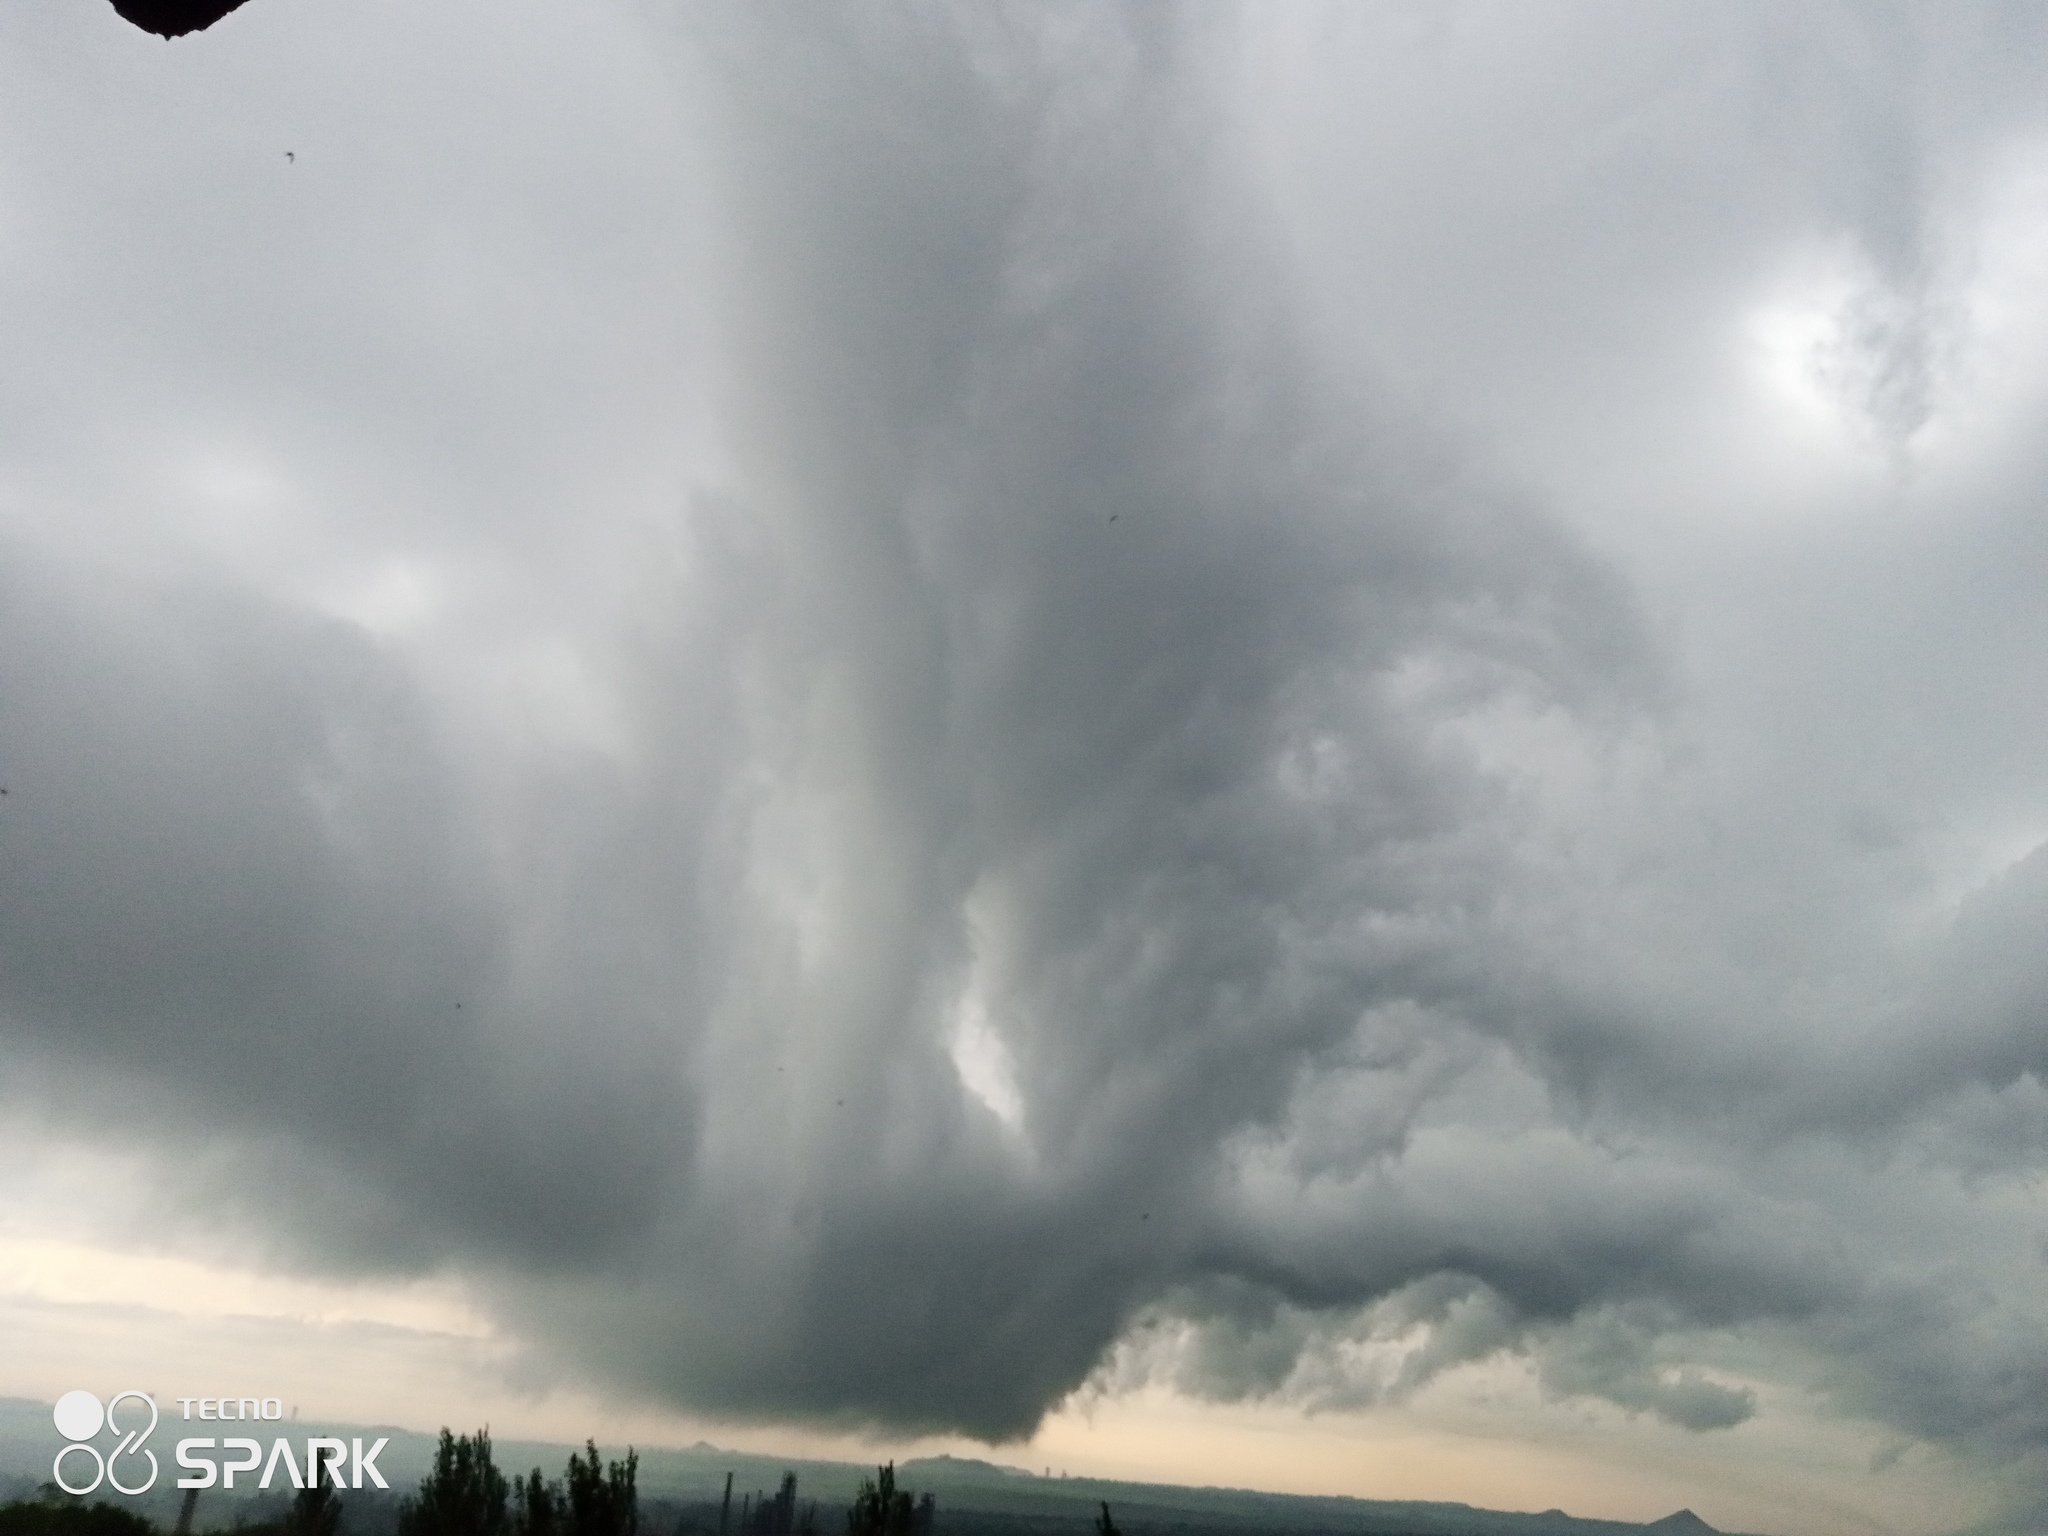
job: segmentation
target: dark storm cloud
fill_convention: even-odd
[[[535,1208],[550,1214],[512,1244],[521,1257],[578,1252],[631,1210],[649,1182],[637,1163],[688,1138],[664,1135],[676,1105],[664,1095],[653,1125],[633,1107],[648,1095],[611,1057],[597,1082],[569,1049],[536,1047],[522,1063],[494,1060],[492,1009],[505,1009],[506,922],[487,880],[485,846],[413,684],[362,632],[201,581],[159,585],[53,575],[36,555],[15,547],[0,560],[0,631],[9,683],[0,720],[7,746],[7,983],[13,1043],[50,1092],[152,1120],[151,1099],[174,1098],[193,1137],[244,1136],[281,1144],[323,1192],[307,1206],[331,1227],[335,1158],[398,1202],[377,1231],[409,1258],[430,1257],[415,1224],[490,1246]],[[568,1168],[616,1192],[602,1208],[576,1198]],[[545,1074],[553,1103],[535,1104],[523,1073]],[[238,1190],[252,1206],[265,1201],[260,1176]]]
[[[1488,789],[1455,752],[1435,751],[1389,673],[1467,701],[1509,695],[1627,712],[1652,683],[1620,585],[1541,518],[1468,488],[1399,443],[1400,424],[1319,390],[1203,112],[1211,40],[1078,20],[1072,37],[937,13],[809,59],[816,38],[749,35],[734,42],[737,210],[730,261],[747,269],[733,343],[752,432],[732,570],[703,553],[697,579],[746,594],[723,631],[752,687],[730,745],[773,792],[734,821],[725,890],[784,880],[799,911],[746,913],[725,952],[778,951],[793,977],[744,971],[710,1027],[772,1042],[782,1082],[740,1074],[731,1106],[707,1102],[704,1162],[774,1160],[790,1210],[681,1208],[672,1247],[715,1283],[779,1297],[737,1332],[725,1307],[593,1312],[588,1347],[699,1383],[719,1405],[1016,1433],[1087,1371],[1142,1299],[1185,1267],[1213,1263],[1215,1148],[1233,1130],[1277,1113],[1303,1058],[1339,1046],[1374,1001],[1455,986],[1456,955],[1499,854],[1471,814]],[[1005,1041],[1024,1123],[1008,1133],[961,1092],[946,1045],[968,1009]],[[836,96],[877,104],[875,118],[820,112]],[[575,1327],[578,1291],[553,1324]]]
[[[618,532],[600,499],[553,513],[552,415],[493,382],[491,313],[442,292],[438,349],[412,342],[406,262],[389,290],[355,272],[344,318],[283,330],[291,356],[336,354],[332,393],[437,485],[474,473],[505,510],[422,493],[420,544],[522,572],[489,631],[575,660],[567,692],[596,724],[560,735],[459,685],[491,673],[485,640],[384,638],[218,572],[181,581],[84,564],[41,531],[0,551],[6,1036],[17,1080],[177,1151],[211,1140],[261,1145],[322,1193],[289,1209],[192,1173],[181,1198],[234,1211],[326,1266],[462,1269],[564,1370],[716,1413],[1016,1436],[1104,1364],[1203,1394],[1345,1405],[1400,1399],[1459,1363],[1525,1354],[1545,1388],[1712,1431],[1758,1411],[1732,1339],[1856,1413],[2016,1465],[2038,1454],[2037,1215],[2013,1177],[2040,1165],[2042,854],[2018,863],[1942,925],[1918,918],[1934,880],[1901,852],[1953,788],[2010,791],[2041,734],[2004,718],[2039,657],[2018,491],[1987,493],[1933,532],[1806,554],[1731,590],[1702,554],[1691,629],[1649,611],[1673,580],[1633,576],[1549,498],[1456,447],[1458,418],[1541,440],[1540,377],[1668,299],[1669,327],[1615,345],[1655,380],[1710,310],[1708,272],[1755,264],[1801,218],[1853,229],[1873,276],[1818,362],[1823,385],[1896,455],[1937,415],[1940,264],[1927,253],[1944,164],[2012,128],[1993,106],[1957,106],[1958,57],[1866,17],[1666,19],[1575,9],[1548,28],[1460,8],[1366,24],[1302,11],[1333,79],[1530,47],[1623,99],[1485,101],[1410,156],[1361,154],[1359,206],[1299,208],[1260,170],[1251,19],[1148,7],[692,12],[677,69],[712,210],[686,266],[716,318],[705,364],[720,450],[664,527]],[[1916,756],[1867,701],[1882,678],[1978,752]],[[1455,414],[1403,396],[1426,340],[1467,389]],[[1390,131],[1372,93],[1330,109],[1331,156]],[[451,448],[423,429],[414,357],[445,384]],[[1594,167],[1536,212],[1515,178],[1560,164]],[[2009,624],[1942,619],[1978,572]],[[588,253],[544,269],[580,296],[612,280]],[[359,254],[411,252],[404,210],[385,213]],[[1871,597],[1911,599],[1915,637],[1887,642]],[[1698,43],[1730,85],[1679,91]],[[1930,678],[2003,665],[1988,699]],[[524,294],[514,254],[468,266]],[[583,296],[608,347],[632,326]],[[1775,124],[1769,156],[1727,124]]]

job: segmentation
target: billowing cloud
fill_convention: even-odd
[[[1994,9],[1808,12],[880,7],[815,14],[736,7],[603,20],[579,67],[632,85],[535,135],[502,68],[461,76],[477,120],[304,118],[308,148],[264,174],[332,177],[290,210],[219,147],[165,151],[177,186],[235,166],[226,211],[155,213],[165,255],[100,269],[59,259],[107,236],[111,193],[14,248],[20,290],[40,295],[68,444],[10,447],[0,574],[0,997],[10,1081],[72,1135],[112,1126],[161,1157],[167,1200],[321,1269],[464,1273],[553,1369],[716,1414],[1015,1437],[1085,1382],[1334,1406],[1395,1402],[1460,1365],[1520,1356],[1553,1398],[1595,1397],[1703,1433],[1750,1420],[1783,1385],[2000,1468],[2024,1509],[2042,1454],[2043,905],[2038,480],[2023,290],[2028,217],[2047,230],[2030,19]],[[319,22],[251,7],[156,70],[305,71],[321,26],[336,79],[373,78],[406,23],[376,12]],[[264,266],[236,301],[203,274],[221,222],[332,279],[308,289]],[[43,140],[9,175],[33,207],[71,151]],[[485,180],[401,161],[429,126]],[[485,150],[494,113],[533,158],[516,176]],[[34,46],[122,59],[82,26]],[[163,82],[131,122],[191,120]],[[486,61],[546,72],[498,31]],[[199,318],[136,319],[158,290]]]

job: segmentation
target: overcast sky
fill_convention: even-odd
[[[430,1428],[460,1379],[758,1434],[997,1443],[1036,1466],[1053,1427],[1100,1419],[1205,1448],[1216,1479],[1657,1516],[1681,1497],[1719,1525],[1811,1533],[2040,1528],[2048,1487],[2048,14],[1997,4],[694,5],[674,0],[253,0],[209,31],[165,44],[93,0],[36,0],[0,21],[0,1023],[10,1306],[104,1373],[195,1371],[233,1306],[134,1311],[228,1283],[445,1298],[459,1317],[324,1358],[333,1403]],[[0,1391],[53,1397],[77,1372],[53,1355],[0,1362]],[[1607,1484],[1560,1445],[1609,1443]]]

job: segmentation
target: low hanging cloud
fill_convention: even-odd
[[[1908,848],[1951,780],[1864,707],[1861,651],[1787,648],[1771,681],[1826,680],[1811,712],[1718,669],[1878,592],[1912,595],[1937,662],[1975,654],[1942,628],[1942,583],[2039,555],[1990,489],[1969,540],[1834,569],[1709,656],[1662,584],[1404,390],[1402,322],[1355,349],[1345,322],[1377,302],[1296,251],[1327,219],[1262,170],[1257,67],[1320,26],[1339,75],[1365,21],[1304,10],[1274,28],[1217,11],[903,7],[802,14],[715,7],[668,31],[702,162],[703,389],[718,446],[659,525],[447,515],[419,535],[515,570],[552,605],[496,617],[517,655],[555,657],[576,710],[538,720],[465,686],[493,665],[476,637],[398,638],[197,558],[177,579],[71,553],[23,518],[0,551],[7,1077],[78,1135],[112,1123],[162,1153],[168,1196],[336,1272],[457,1270],[558,1369],[712,1414],[1016,1437],[1089,1381],[1336,1407],[1398,1401],[1463,1363],[1522,1356],[1552,1397],[1595,1397],[1705,1433],[1759,1412],[1753,1345],[1840,1407],[2008,1468],[2023,1502],[2044,1442],[2039,1268],[2044,854],[2009,864],[1948,918]],[[1840,124],[1874,112],[1927,163],[2003,132],[1857,99],[1795,141],[1812,152],[1743,210],[1760,249],[1811,204],[1862,236],[1908,316],[1868,334],[1850,394],[1895,462],[1941,422],[1927,221],[1934,194],[1848,174],[1866,147]],[[1991,728],[2014,697],[1936,707],[1984,778],[2042,735]],[[1621,224],[1588,241],[1639,242],[1629,282],[1700,304],[1696,262]],[[1472,294],[1472,331],[1440,322],[1454,363],[1486,356],[1490,289],[1454,270],[1416,312]],[[280,1204],[200,1150],[226,1140],[310,1196]],[[1713,102],[1631,152],[1717,154]],[[1462,253],[1509,288],[1546,282],[1541,228],[1523,253]],[[1982,648],[1993,680],[2039,672],[2038,623]],[[1770,28],[1748,14],[1714,23],[1729,70],[1767,54]],[[1503,353],[1471,409],[1516,414],[1528,357]],[[1833,46],[1877,24],[1833,14],[1801,31],[1794,67]],[[1875,802],[1849,767],[1894,751],[1901,773]],[[1652,81],[1677,41],[1630,17]],[[1932,687],[1914,658],[1884,686]]]

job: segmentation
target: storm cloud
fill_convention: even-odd
[[[2018,9],[949,7],[598,9],[585,37],[343,6],[321,18],[266,0],[171,50],[69,18],[25,22],[6,74],[64,83],[18,106],[7,286],[26,338],[0,385],[18,428],[0,460],[0,1007],[9,1092],[65,1135],[127,1137],[159,1161],[165,1200],[320,1270],[466,1275],[553,1370],[725,1416],[1019,1437],[1072,1392],[1160,1381],[1201,1397],[1378,1404],[1471,1361],[1525,1356],[1554,1397],[1593,1396],[1706,1434],[1749,1419],[1773,1382],[1998,1468],[2017,1512],[2039,1499],[2048,1410],[2039,1174],[2048,1140],[2043,556],[2039,275],[2048,246],[2039,23]],[[363,82],[425,48],[450,88],[382,101]]]

